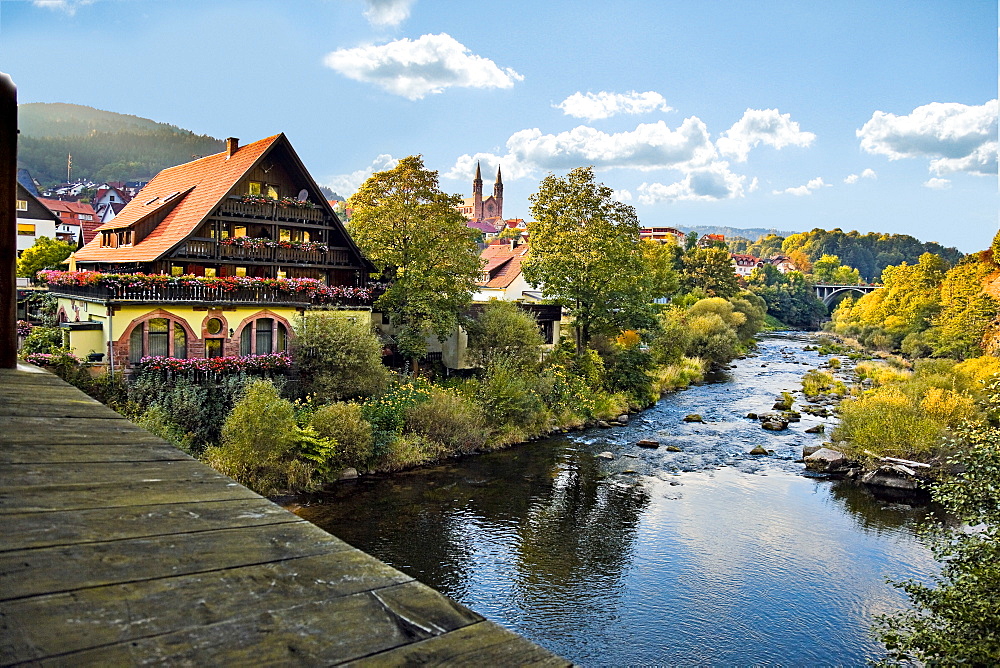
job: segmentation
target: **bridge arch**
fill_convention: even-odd
[[[850,293],[856,293],[859,297],[880,288],[882,286],[868,285],[835,285],[817,284],[814,289],[818,298],[822,300],[825,306],[829,309],[844,298]]]

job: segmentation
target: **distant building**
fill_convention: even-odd
[[[685,233],[673,227],[661,226],[648,226],[646,227],[641,227],[639,233],[640,238],[647,238],[663,242],[671,240],[683,246],[685,239]]]
[[[780,273],[784,274],[789,272],[798,270],[795,264],[789,257],[781,255],[776,255],[765,261],[776,267]]]
[[[58,216],[50,210],[33,194],[24,186],[19,181],[16,185],[16,215],[17,237],[16,248],[18,257],[25,250],[34,245],[38,238],[45,236],[51,239],[57,238],[57,227],[61,222]]]
[[[506,225],[503,215],[503,187],[501,171],[498,166],[493,195],[483,199],[483,183],[479,162],[477,167],[473,185],[473,197],[465,199],[458,209],[468,220],[468,226],[480,231],[488,238],[496,236]]]
[[[760,259],[752,255],[744,254],[731,254],[731,258],[734,265],[736,275],[744,278],[749,276],[760,264]]]
[[[698,240],[697,245],[700,248],[707,248],[720,243],[725,245],[725,236],[721,234],[705,234]]]
[[[84,245],[94,238],[97,228],[101,223],[91,206],[82,202],[45,198],[40,198],[41,202],[60,218],[67,232],[71,230],[74,235],[74,243],[78,241],[82,235]]]

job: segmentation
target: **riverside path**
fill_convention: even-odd
[[[261,497],[136,426],[48,372],[24,365],[0,373],[0,665],[130,665],[154,663],[172,665],[396,665],[411,664],[564,666],[567,662],[462,606]]]

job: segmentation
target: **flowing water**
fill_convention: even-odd
[[[777,335],[761,340],[758,353],[708,382],[668,396],[623,427],[585,431],[412,472],[345,483],[295,509],[299,515],[541,645],[581,665],[670,664],[857,665],[880,655],[880,646],[867,633],[874,615],[904,607],[906,598],[885,582],[885,577],[923,579],[936,570],[929,553],[914,536],[914,526],[927,509],[878,498],[854,485],[804,475],[800,448],[825,437],[803,433],[808,426],[831,421],[807,416],[784,432],[768,432],[744,415],[769,411],[780,390],[797,391],[801,375],[824,360],[802,348],[811,341],[805,335]],[[659,449],[639,448],[637,439],[659,439]],[[766,457],[748,455],[757,443],[774,452]],[[701,413],[706,424],[682,422],[688,413]]]

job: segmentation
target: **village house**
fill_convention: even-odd
[[[752,255],[744,254],[731,254],[731,258],[734,265],[735,274],[740,277],[747,278],[760,264],[760,259]]]
[[[117,215],[132,198],[122,183],[107,183],[100,185],[91,201],[91,206],[101,224],[107,223]]]
[[[721,234],[705,234],[698,240],[697,244],[698,248],[707,248],[721,244],[725,246],[725,236]]]
[[[16,185],[16,214],[17,236],[16,250],[18,257],[25,250],[34,245],[38,238],[45,236],[51,239],[56,239],[62,222],[59,217],[44,205],[41,201],[19,182]]]
[[[39,198],[43,204],[58,216],[63,225],[65,230],[73,232],[73,243],[76,244],[82,236],[84,245],[94,238],[95,232],[100,223],[93,209],[89,204],[76,201],[66,201],[58,199],[44,198]]]
[[[360,317],[370,320],[371,291],[367,280],[374,267],[363,257],[283,133],[241,147],[235,137],[227,140],[225,151],[161,171],[111,221],[96,228],[94,237],[75,255],[76,272],[54,272],[48,286],[58,298],[58,313],[74,354],[101,358],[117,370],[132,368],[145,357],[205,358],[280,353],[287,348],[295,320],[312,307],[326,306],[358,311]]]
[[[776,255],[765,261],[776,267],[780,273],[784,274],[798,270],[795,264],[789,257],[782,255]]]

